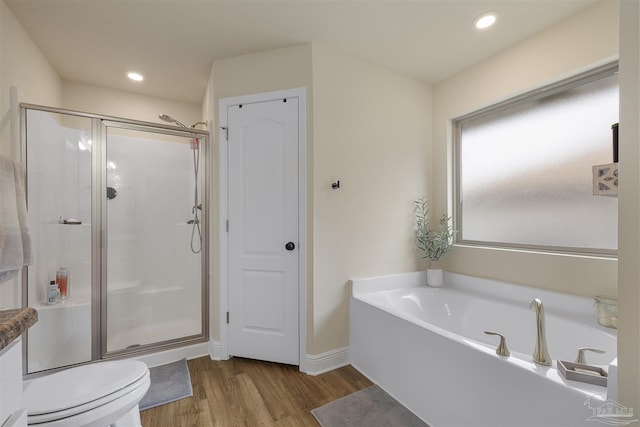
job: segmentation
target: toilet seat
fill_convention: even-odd
[[[24,404],[27,409],[29,425],[48,423],[45,425],[68,425],[72,417],[74,425],[89,425],[97,420],[101,422],[112,415],[120,415],[135,407],[146,393],[150,384],[149,372],[147,367],[142,361],[122,361],[102,362],[73,368],[33,380],[26,389],[24,395]]]

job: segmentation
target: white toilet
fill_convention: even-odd
[[[28,425],[36,425],[40,427],[108,427],[141,427],[138,403],[149,389],[150,381],[149,371],[145,363],[139,361],[123,360],[102,362],[72,368],[25,382],[24,398],[23,402],[28,414]]]

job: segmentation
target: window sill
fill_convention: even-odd
[[[611,260],[618,261],[618,256],[617,252],[605,253],[597,253],[585,251],[584,252],[570,249],[562,250],[555,250],[551,248],[521,247],[506,245],[484,243],[464,242],[460,242],[453,245],[454,248],[462,248],[498,251],[514,253],[533,254],[557,256],[576,258]]]

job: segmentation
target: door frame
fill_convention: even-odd
[[[287,98],[298,98],[298,245],[299,250],[298,267],[299,298],[298,303],[299,335],[299,369],[302,373],[307,371],[306,361],[307,343],[307,231],[307,201],[306,192],[307,184],[306,161],[306,87],[218,99],[218,160],[219,164],[218,177],[219,206],[218,210],[219,248],[219,270],[220,274],[219,291],[219,312],[217,317],[219,324],[219,343],[213,343],[211,354],[213,359],[224,360],[229,358],[227,313],[229,309],[229,243],[228,234],[226,230],[228,217],[228,185],[227,108],[234,105],[267,102]]]

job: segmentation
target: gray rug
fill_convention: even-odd
[[[185,398],[193,395],[193,391],[186,359],[183,359],[178,361],[167,364],[154,367],[149,369],[151,382],[149,390],[139,404],[140,410],[148,409]]]
[[[311,411],[322,427],[424,427],[428,425],[377,386],[377,384],[344,397]]]

